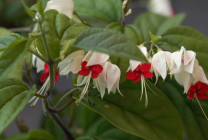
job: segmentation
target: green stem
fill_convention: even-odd
[[[49,64],[49,72],[50,80],[50,84],[49,88],[46,93],[47,93],[48,97],[49,95],[52,91],[54,87],[54,83],[55,73],[53,64]]]
[[[42,61],[47,62],[47,59],[41,55],[37,52],[36,52],[31,49],[29,49],[29,53],[30,52],[35,55],[42,60]]]
[[[45,108],[49,115],[51,119],[53,119],[54,122],[62,129],[66,136],[67,140],[74,140],[73,136],[72,135],[69,131],[68,129],[61,120],[57,114],[50,111],[50,109],[47,99],[43,99],[43,103]]]
[[[32,32],[32,28],[30,27],[20,27],[18,28],[10,28],[9,30],[12,32]]]
[[[61,108],[57,109],[52,109],[54,112],[58,113],[62,111],[67,108],[67,107],[73,103],[74,103],[75,99],[72,98],[72,99],[63,106]]]
[[[71,125],[73,121],[74,115],[76,104],[73,102],[70,109],[69,120],[67,124],[68,129]]]
[[[47,96],[43,95],[42,95],[35,93],[34,96],[44,99],[45,99],[49,96],[45,95]]]
[[[82,20],[81,18],[75,10],[74,9],[73,14],[75,14],[82,23],[90,27],[93,27],[87,22]]]
[[[64,95],[53,108],[57,108],[62,101],[68,96],[70,95],[77,90],[80,90],[80,88],[75,88],[71,90]]]
[[[44,28],[42,26],[40,22],[38,22],[40,29],[42,33],[42,37],[44,46],[46,53],[48,59],[50,60],[53,58],[51,56],[49,47],[47,41]]]
[[[35,85],[35,82],[32,78],[29,70],[27,70],[26,74],[28,78],[33,85]]]

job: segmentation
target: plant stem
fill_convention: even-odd
[[[75,10],[74,9],[73,14],[75,14],[82,23],[90,27],[93,27],[87,22],[82,20],[81,18]]]
[[[28,50],[28,51],[35,55],[42,60],[42,61],[47,62],[47,59],[41,55],[37,52],[36,52],[31,49]]]
[[[53,64],[49,64],[49,72],[50,80],[50,84],[49,88],[46,93],[48,95],[49,97],[49,95],[52,91],[54,87],[54,81],[55,75],[54,68]]]
[[[76,106],[75,102],[73,102],[70,109],[69,120],[67,124],[68,129],[71,125],[73,121],[74,114],[75,110],[75,106]]]
[[[44,46],[46,53],[48,59],[51,60],[52,58],[50,52],[50,51],[47,41],[44,28],[42,26],[40,22],[38,22],[40,27],[40,29],[42,33],[42,37]]]
[[[21,133],[22,132],[28,132],[29,130],[27,126],[23,120],[21,116],[19,116],[16,118],[16,122],[18,127]]]
[[[32,32],[32,28],[30,27],[20,27],[18,28],[10,28],[9,30],[12,32]]]
[[[25,73],[32,84],[35,85],[35,82],[32,78],[30,72],[30,70],[27,70],[26,73]]]
[[[63,106],[61,108],[57,109],[53,109],[53,111],[58,113],[59,112],[63,111],[65,109],[70,105],[73,103],[74,103],[75,99],[72,98],[72,99]]]
[[[126,21],[126,15],[125,15],[127,11],[127,6],[128,2],[122,12],[122,19],[121,24],[124,28],[125,27]]]
[[[66,136],[67,140],[74,140],[73,136],[72,135],[69,131],[68,129],[61,120],[57,114],[50,111],[50,109],[47,99],[43,99],[43,103],[46,109],[46,110],[48,113],[51,119],[53,119],[54,123],[55,121],[57,125],[62,129]]]

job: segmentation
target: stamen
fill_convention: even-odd
[[[143,91],[144,79],[143,75],[141,75],[141,87],[142,89],[141,96],[139,101],[141,102],[142,101]]]
[[[204,111],[196,95],[196,94],[195,92],[194,96],[196,99],[204,115],[207,120],[208,120],[208,119],[205,112]]]
[[[148,102],[148,98],[146,88],[146,86],[144,82],[145,94],[145,108],[147,108]]]
[[[80,98],[74,103],[78,104],[82,99],[88,90],[89,85],[91,77],[91,73],[88,77],[86,84],[81,94],[79,95],[81,95]]]

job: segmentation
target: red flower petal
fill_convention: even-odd
[[[208,98],[207,94],[197,94],[197,98],[200,99],[208,99]]]
[[[125,77],[128,79],[132,80],[137,78],[138,76],[141,77],[139,73],[130,71],[128,72],[127,72]]]
[[[93,65],[92,67],[92,71],[99,74],[100,73],[103,71],[103,67],[100,65]]]
[[[77,75],[88,76],[91,70],[90,69],[88,70],[81,70],[77,73],[79,74]]]
[[[87,61],[83,61],[81,64],[82,67],[80,68],[83,70],[89,70],[91,68],[89,66],[85,66],[87,65]]]
[[[205,94],[208,90],[208,86],[206,85],[203,87],[198,91],[197,90],[197,94]]]
[[[190,94],[194,94],[196,91],[196,86],[194,85],[192,85],[188,91]]]
[[[55,77],[54,82],[55,80],[55,84],[58,80],[59,78],[59,74],[57,70]]]
[[[49,75],[49,73],[43,73],[40,77],[40,81],[44,82],[45,80]]]
[[[137,76],[137,79],[133,81],[133,84],[139,81],[141,81],[141,74],[138,78]]]
[[[139,64],[136,69],[133,71],[135,71],[139,72],[141,67]]]
[[[49,65],[46,63],[45,62],[44,69],[45,73],[49,73]]]
[[[92,72],[92,78],[94,79],[98,77],[99,75],[99,73]]]
[[[148,71],[149,72],[144,72],[143,75],[145,78],[152,78],[153,76],[153,74],[152,73]]]
[[[150,70],[151,66],[151,64],[149,63],[144,63],[142,64],[140,69],[142,73],[144,72],[148,72]]]
[[[193,99],[194,99],[194,93],[190,93],[189,92],[188,97],[190,100]]]
[[[207,86],[205,84],[199,81],[200,82],[198,82],[195,84],[197,89],[200,89],[204,87],[205,86]]]

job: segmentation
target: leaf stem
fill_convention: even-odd
[[[32,32],[32,28],[30,27],[19,27],[17,28],[10,28],[9,30],[12,32]]]
[[[37,52],[36,52],[31,49],[28,50],[28,51],[35,55],[42,60],[42,61],[47,62],[47,59],[41,55]]]
[[[50,109],[47,99],[43,99],[43,103],[45,108],[49,115],[51,119],[53,119],[54,122],[62,129],[66,136],[67,140],[74,140],[73,136],[72,135],[68,129],[64,124],[57,114],[50,111]]]
[[[53,108],[57,108],[59,105],[63,100],[64,99],[68,96],[75,92],[76,90],[80,90],[80,88],[75,88],[71,90],[64,95]]]
[[[58,113],[62,111],[67,108],[67,107],[73,103],[74,103],[75,99],[72,98],[72,99],[63,106],[61,108],[57,109],[53,109],[54,112]]]
[[[127,8],[128,2],[127,2],[124,9],[122,9],[122,19],[121,24],[124,28],[125,27],[126,21],[126,15],[125,15],[127,11]],[[123,2],[123,1],[122,0],[122,2]]]
[[[73,14],[75,14],[82,23],[90,27],[93,27],[90,25],[91,24],[87,22],[82,20],[81,18],[75,10],[74,9]]]

